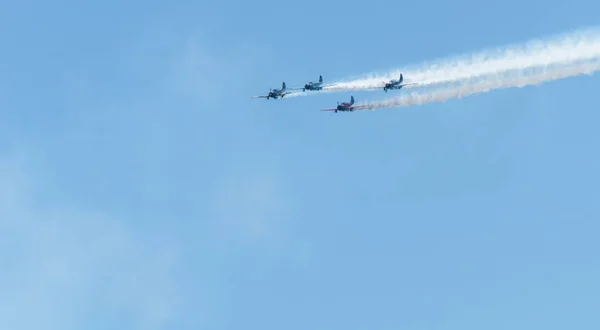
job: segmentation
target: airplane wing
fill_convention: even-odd
[[[357,106],[353,106],[346,110],[361,110],[366,109],[369,107],[366,105],[361,105]],[[323,109],[319,111],[335,111],[338,109],[336,108],[329,108],[327,109]],[[338,110],[341,111],[345,111],[343,110]]]
[[[401,86],[404,87],[415,87],[419,85],[420,85],[424,84],[420,82],[412,82],[410,83],[402,83]]]

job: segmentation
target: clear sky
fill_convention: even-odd
[[[285,82],[293,88],[323,75],[325,82],[501,45],[597,24],[600,3],[591,0],[555,1],[338,1],[307,2],[235,1],[79,1],[3,1],[0,10],[0,328],[13,330],[152,329],[268,330],[344,329],[403,330],[598,329],[600,304],[600,231],[598,77],[577,77],[533,87],[503,90],[420,107],[336,114],[316,111],[350,99],[348,92],[280,100],[249,99]],[[384,98],[384,92],[354,93],[357,100]]]

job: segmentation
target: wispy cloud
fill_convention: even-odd
[[[204,269],[214,255],[215,242],[234,242],[258,244],[273,244],[282,242],[281,229],[287,208],[285,195],[276,166],[249,165],[239,156],[221,172],[225,160],[250,145],[228,140],[234,130],[244,142],[260,132],[241,121],[228,124],[228,131],[223,131],[217,124],[230,115],[220,111],[196,113],[199,103],[226,95],[231,76],[237,84],[252,84],[253,65],[262,51],[245,44],[234,49],[216,50],[205,45],[201,38],[180,38],[173,40],[163,37],[160,51],[148,52],[148,44],[142,42],[129,54],[138,63],[127,75],[127,83],[101,87],[93,72],[82,71],[65,73],[65,94],[53,121],[27,137],[33,148],[14,145],[20,154],[0,156],[0,328],[15,330],[116,329],[170,329],[181,324],[198,326],[219,314],[219,304],[227,304],[215,282],[203,282],[208,278],[219,279],[218,270]],[[20,142],[18,128],[10,139]],[[118,71],[113,81],[121,81]]]
[[[263,132],[257,127],[260,123],[249,124],[244,118],[251,118],[247,111],[243,114],[236,112],[240,90],[247,86],[255,86],[254,79],[260,61],[270,58],[271,54],[269,49],[259,45],[243,43],[233,45],[229,44],[226,49],[214,47],[209,37],[200,33],[189,36],[181,41],[180,53],[173,56],[165,89],[174,94],[183,93],[190,103],[201,100],[199,111],[212,112],[208,114],[204,113],[198,120],[196,138],[202,138],[213,143],[206,143],[220,149],[218,159],[228,163],[212,164],[207,153],[202,160],[204,167],[219,166],[219,173],[207,174],[209,184],[204,185],[204,189],[210,189],[209,210],[211,227],[224,239],[240,242],[262,244],[275,244],[281,240],[279,228],[282,224],[289,202],[280,183],[280,169],[275,162],[267,160],[271,158],[269,147],[260,142]],[[262,150],[260,155],[243,151],[250,150]],[[214,106],[207,106],[211,100],[218,100]],[[230,116],[234,116],[241,120],[232,121]],[[248,100],[249,96],[243,96],[243,100]],[[231,131],[237,132],[233,137]]]
[[[209,36],[201,33],[195,33],[179,40],[178,49],[182,50],[172,55],[172,64],[169,69],[170,76],[165,79],[165,90],[182,93],[192,98],[218,99],[236,97],[244,87],[253,86],[259,69],[258,63],[271,61],[273,55],[270,49],[265,46],[243,42],[236,44],[227,44],[227,48],[223,49],[216,46],[224,43],[213,42]]]
[[[98,210],[83,209],[54,195],[36,182],[44,179],[25,166],[26,162],[14,157],[0,158],[0,220],[0,258],[1,262],[0,287],[0,328],[13,330],[78,329],[94,327],[114,328],[114,324],[126,324],[129,329],[162,329],[176,316],[179,292],[177,283],[172,271],[178,261],[178,248],[174,243],[155,237],[137,235],[134,229],[128,225],[126,219]]]
[[[223,235],[231,240],[271,245],[280,243],[281,234],[280,230],[284,220],[289,206],[288,201],[278,179],[276,174],[263,172],[256,170],[244,175],[233,174],[217,182],[214,197],[212,201],[212,220],[217,225],[215,229],[223,233]]]

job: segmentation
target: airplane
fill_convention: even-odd
[[[404,87],[417,84],[418,83],[410,83],[402,84],[403,80],[403,75],[401,72],[399,79],[397,80],[391,80],[387,83],[384,82],[384,86],[383,88],[386,93],[388,89],[400,89]]]
[[[319,81],[315,83],[316,82],[310,82],[304,86],[303,91],[304,92],[307,90],[314,91],[323,89],[322,88],[323,79],[321,75],[319,77]]]
[[[276,99],[280,97],[283,98],[286,94],[286,83],[284,82],[282,82],[282,88],[280,89],[270,89],[270,91],[267,95],[263,96],[254,96],[251,98],[265,98],[267,99],[272,98]]]
[[[339,111],[352,111],[367,108],[367,105],[365,105],[353,106],[354,102],[354,98],[352,95],[351,98],[350,102],[344,102],[340,104],[339,101],[336,108],[332,108],[320,110],[321,111],[333,111],[337,113]]]

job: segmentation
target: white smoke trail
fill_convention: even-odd
[[[443,59],[423,64],[417,67],[402,69],[397,69],[384,74],[372,74],[363,78],[349,81],[335,83],[323,89],[333,91],[381,89],[384,83],[392,79],[398,79],[402,71],[406,82],[418,82],[420,87],[434,84],[454,82],[515,70],[524,70],[539,67],[550,67],[556,65],[565,65],[596,58],[600,58],[600,30],[594,27],[531,41],[521,45],[512,45],[484,51],[474,54]]]
[[[435,102],[441,102],[456,98],[460,98],[471,95],[486,92],[497,89],[516,87],[520,88],[525,86],[538,84],[553,80],[561,79],[584,74],[591,75],[596,71],[600,70],[600,61],[575,64],[562,67],[548,68],[537,70],[531,73],[526,73],[520,72],[512,76],[495,76],[484,79],[478,82],[470,82],[460,85],[447,87],[425,92],[415,92],[395,98],[388,99],[380,101],[373,101],[366,104],[368,109],[374,110],[380,108],[393,108],[405,106],[420,105]]]
[[[307,96],[309,95],[318,93],[319,94],[336,92],[333,90],[328,90],[324,87],[322,90],[318,91],[296,91],[298,90],[287,92],[287,95],[286,93],[285,98],[290,98],[302,96]]]

